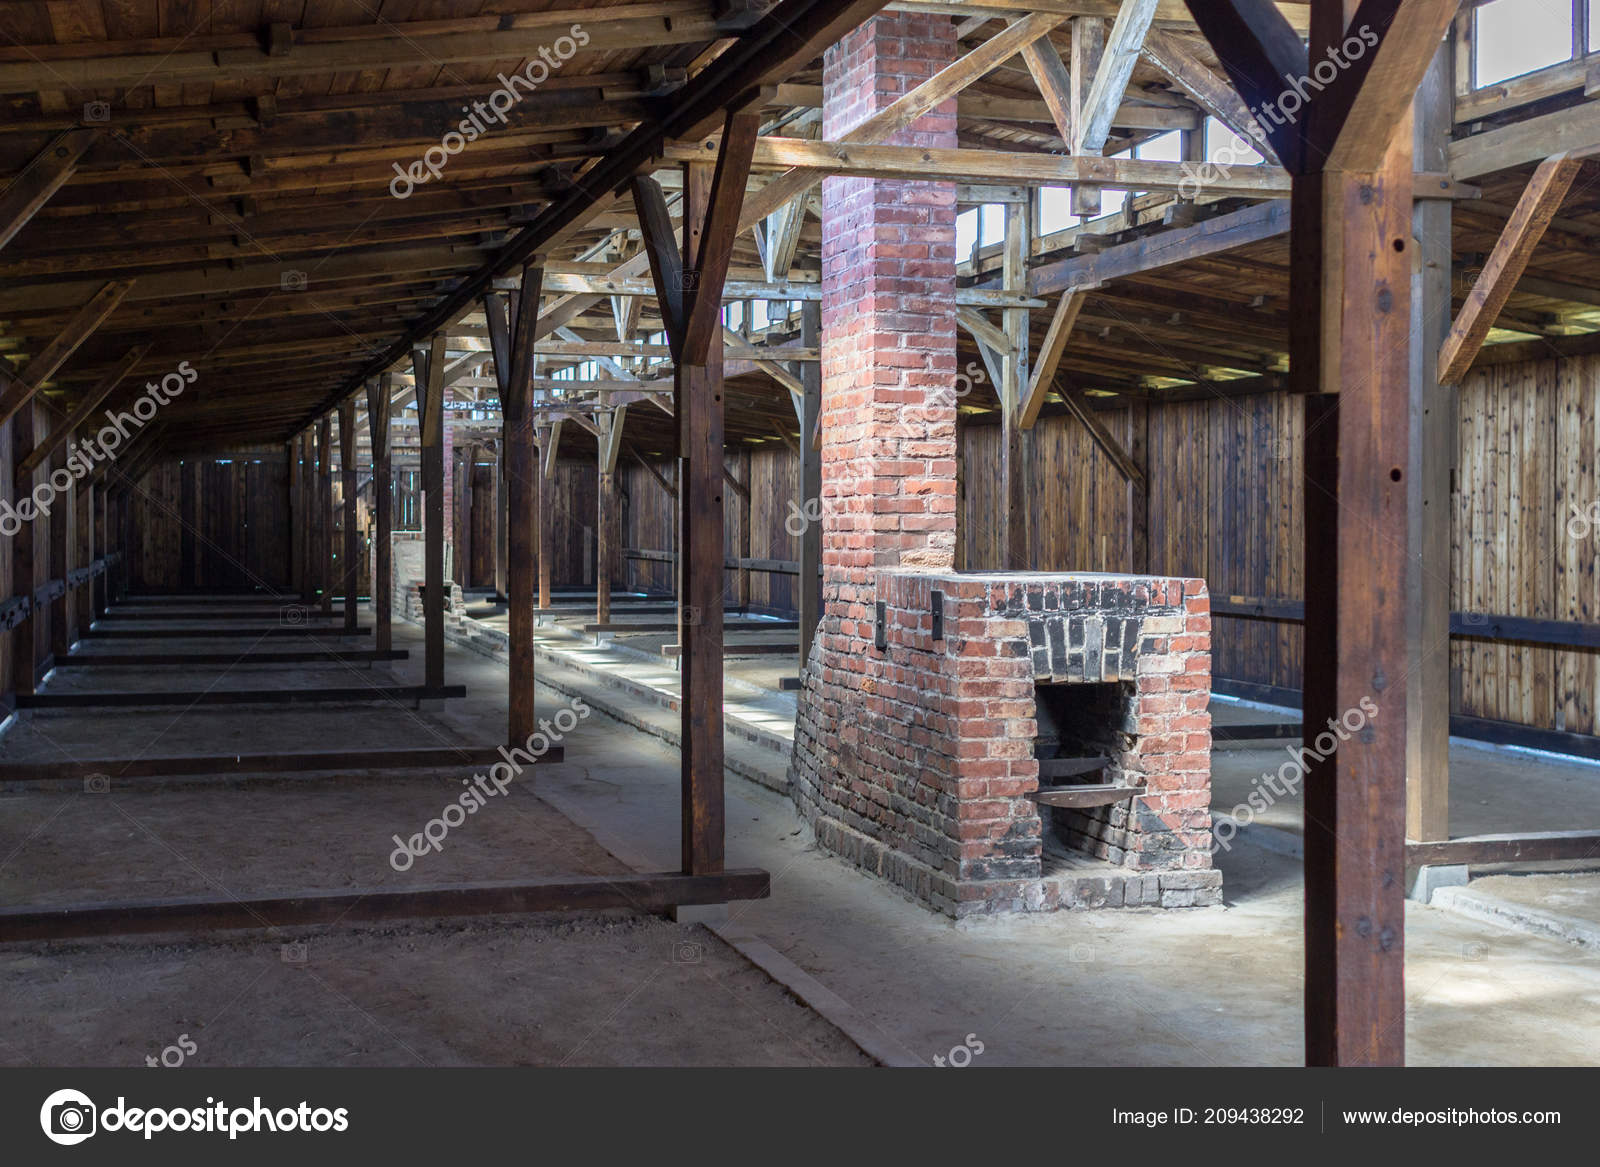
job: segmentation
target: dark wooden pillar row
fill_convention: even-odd
[[[509,503],[506,475],[506,460],[504,439],[496,447],[493,483],[494,526],[492,583],[497,597],[508,597],[507,564],[509,533],[508,507]]]
[[[797,607],[800,627],[800,659],[802,667],[808,658],[822,613],[821,551],[822,547],[822,492],[820,448],[815,440],[820,412],[821,363],[817,361],[800,362],[803,387],[800,443],[802,508],[808,516],[814,513],[819,517],[806,523],[800,539]],[[805,302],[801,312],[802,346],[811,349],[820,349],[821,306],[819,302]]]
[[[72,565],[70,536],[74,509],[75,489],[70,489],[56,495],[49,518],[50,542],[48,577],[61,582],[62,590],[50,603],[50,627],[49,648],[52,655],[66,655],[71,646],[69,621],[70,591],[67,587],[67,576]],[[48,460],[50,474],[66,470],[67,449],[62,443]]]
[[[445,587],[444,552],[446,514],[444,503],[444,464],[443,373],[446,356],[445,336],[441,333],[433,338],[428,350],[414,349],[413,357],[420,425],[422,484],[424,499],[425,566],[424,589],[425,683],[429,687],[443,686],[444,680],[443,668]]]
[[[321,611],[330,617],[332,613],[332,597],[334,589],[333,561],[331,446],[331,415],[325,415],[318,422],[317,431],[316,518],[317,544],[315,557],[317,578],[321,591]]]
[[[390,453],[390,404],[392,397],[392,374],[385,373],[367,386],[368,421],[372,455],[375,522],[373,554],[372,604],[374,617],[375,649],[388,652],[392,647],[392,559],[393,481]]]
[[[535,583],[534,547],[542,476],[539,455],[534,443],[533,392],[534,344],[543,274],[538,257],[524,267],[514,319],[507,324],[509,357],[503,366],[497,358],[496,369],[502,401],[503,435],[501,446],[507,510],[506,584],[508,599],[509,664],[508,745],[523,747],[536,730],[534,627]]]
[[[35,521],[21,521],[16,532],[11,538],[12,562],[11,595],[30,599],[30,612],[12,631],[10,639],[12,670],[12,691],[17,694],[34,694],[37,680],[36,613],[31,605],[35,589]],[[21,465],[34,446],[34,406],[29,402],[12,417],[13,466]],[[34,474],[27,474],[14,480],[13,503],[20,503],[34,488]]]
[[[355,430],[356,400],[352,396],[339,404],[340,450],[340,471],[342,492],[343,528],[342,569],[339,574],[343,598],[343,624],[346,631],[353,632],[357,626],[357,600],[360,587],[358,576],[359,551],[356,512],[356,451]]]

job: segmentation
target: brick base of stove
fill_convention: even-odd
[[[1221,873],[1212,868],[1209,799],[1209,601],[1202,581],[1148,577],[1016,574],[934,575],[895,571],[878,573],[873,602],[829,606],[802,678],[790,777],[791,794],[821,847],[950,916],[1110,907],[1202,907],[1221,903]],[[1041,788],[1037,743],[1048,687],[1075,701],[1097,689],[1104,702],[1079,709],[1076,720],[1104,730],[1094,747],[1106,758],[1104,781],[1137,789],[1130,797],[1088,810],[1043,809],[1032,796]]]

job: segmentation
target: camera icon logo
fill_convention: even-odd
[[[280,960],[286,964],[307,964],[308,956],[307,944],[303,941],[283,943],[280,948]]]
[[[700,274],[698,270],[690,269],[682,269],[677,273],[676,280],[679,290],[685,292],[694,292],[699,288]]]
[[[45,1134],[51,1141],[61,1145],[76,1145],[94,1135],[97,1129],[97,1107],[87,1096],[77,1090],[63,1089],[54,1092],[48,1096],[41,1108],[40,1115],[41,1126]]]
[[[672,958],[674,963],[683,964],[698,964],[703,961],[704,953],[704,947],[701,943],[683,941],[673,943]]]
[[[84,788],[86,793],[95,794],[104,794],[109,792],[110,782],[109,774],[89,774],[85,778]]]
[[[83,121],[87,123],[107,123],[110,118],[110,104],[105,101],[90,101],[83,104]]]
[[[283,626],[301,626],[307,623],[307,609],[302,606],[289,606],[280,610],[280,621]]]
[[[307,284],[307,274],[303,271],[290,269],[281,273],[280,280],[280,287],[282,291],[298,292],[306,290]]]

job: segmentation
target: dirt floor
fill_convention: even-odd
[[[708,930],[630,911],[593,914],[288,930],[218,936],[0,944],[0,1064],[135,1066],[150,1056],[207,1065],[274,1066],[437,1065],[871,1065],[851,1041]],[[604,875],[630,870],[535,793],[533,780],[516,782],[401,874],[390,865],[396,836],[414,835],[459,794],[466,771],[430,771],[113,782],[109,789],[23,781],[0,790],[0,902],[12,907],[180,896],[253,897],[298,889],[384,888],[557,874]],[[484,710],[422,711],[391,703],[301,707],[260,706],[30,712],[0,733],[0,762],[43,761],[311,749],[397,748],[499,741],[505,725],[503,686]],[[389,668],[242,665],[57,671],[44,690],[110,691],[385,684],[410,678]],[[189,651],[186,641],[164,641],[156,651]],[[416,630],[400,625],[396,642],[416,640]],[[565,766],[544,765],[541,781]]]

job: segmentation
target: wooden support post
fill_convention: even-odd
[[[1126,571],[1143,574],[1152,572],[1149,539],[1149,478],[1148,436],[1149,402],[1135,399],[1128,406],[1129,428],[1128,456],[1140,466],[1146,468],[1146,477],[1142,483],[1130,476],[1125,478],[1126,501],[1128,513],[1128,557]]]
[[[1393,0],[1372,48],[1314,96],[1300,121],[1273,130],[1276,151],[1293,173],[1291,245],[1291,386],[1306,397],[1304,764],[1305,988],[1306,1059],[1310,1065],[1399,1065],[1404,1061],[1404,890],[1406,847],[1408,497],[1413,470],[1409,427],[1413,221],[1411,105],[1459,0]],[[1281,90],[1281,78],[1332,56],[1359,15],[1357,0],[1312,0],[1308,51],[1277,8],[1257,0],[1188,0],[1188,7],[1246,102]]]
[[[1031,512],[1029,488],[1032,436],[1022,425],[1023,399],[1028,382],[1029,311],[1025,308],[1003,310],[1003,329],[1010,351],[1001,355],[1001,383],[998,387],[1002,408],[1001,487],[1001,569],[1021,570],[1030,566],[1028,519]],[[1026,203],[1005,204],[1005,234],[1002,258],[1003,284],[1007,290],[1026,290],[1029,229]]]
[[[739,524],[738,544],[736,553],[741,562],[748,561],[752,556],[752,518],[751,481],[752,461],[750,451],[746,448],[737,455],[744,489],[738,492]],[[752,599],[752,573],[747,567],[741,566],[737,573],[737,597],[741,612],[748,612]]]
[[[16,532],[11,538],[12,575],[11,595],[26,598],[30,601],[29,613],[13,629],[10,638],[12,673],[12,692],[18,695],[32,695],[36,688],[36,644],[37,612],[32,602],[36,585],[35,564],[35,541],[36,519],[23,518]],[[34,444],[35,411],[31,403],[15,414],[11,420],[13,465],[19,465],[26,460]],[[26,505],[29,515],[34,514],[31,501],[25,501],[33,489],[35,475],[30,473],[14,479],[12,498],[20,518]]]
[[[1294,177],[1291,240],[1291,378],[1308,400],[1306,421],[1304,745],[1315,754],[1305,780],[1306,1056],[1311,1065],[1394,1065],[1404,1063],[1404,982],[1406,567],[1412,170],[1410,129],[1392,126],[1377,170],[1316,170]],[[1311,58],[1318,60],[1345,36],[1340,0],[1319,0],[1313,5]],[[1361,733],[1335,737],[1332,728],[1361,718]]]
[[[509,359],[501,373],[501,361],[495,361],[503,414],[502,458],[505,470],[507,521],[506,583],[508,599],[509,664],[509,703],[508,744],[513,747],[524,746],[536,730],[534,648],[533,644],[535,571],[534,548],[539,519],[542,473],[534,442],[533,403],[534,340],[540,303],[543,271],[537,258],[524,267],[515,319],[510,325]],[[547,585],[541,581],[541,605],[546,602]]]
[[[535,536],[539,607],[548,608],[551,603],[555,521],[553,510],[555,499],[553,476],[560,439],[560,422],[536,427],[539,456],[536,467],[537,503],[535,510]]]
[[[610,590],[612,577],[616,573],[619,543],[615,477],[627,407],[623,405],[597,414],[597,471],[598,481],[597,504],[596,575],[596,623],[610,623]]]
[[[682,843],[684,874],[712,874],[724,870],[723,628],[724,561],[722,343],[705,345],[703,365],[678,362],[675,373],[675,407],[680,465],[680,612]],[[683,169],[683,268],[694,270],[697,256],[732,253],[734,222],[728,221],[723,236],[704,235],[713,193],[713,170],[709,164],[689,164]],[[697,287],[695,298],[721,296],[720,281],[716,288]]]
[[[179,511],[179,544],[180,566],[178,575],[179,587],[183,590],[197,590],[196,550],[197,512],[196,490],[199,466],[191,461],[179,461],[180,490]]]
[[[392,566],[393,480],[390,450],[390,414],[392,395],[392,374],[385,373],[367,387],[369,432],[373,466],[375,525],[372,559],[373,565],[372,602],[375,626],[375,649],[381,653],[392,650]]]
[[[50,532],[48,578],[61,581],[63,589],[50,603],[50,652],[52,656],[65,656],[70,650],[68,614],[70,595],[66,583],[71,566],[70,553],[70,531],[74,510],[74,488],[55,495],[49,517]],[[58,448],[49,460],[51,473],[67,470],[65,448]]]
[[[331,616],[334,577],[332,568],[333,548],[332,526],[331,415],[325,415],[319,420],[317,429],[316,522],[317,539],[315,564],[318,583],[321,589],[320,607],[324,616]]]
[[[340,471],[343,496],[343,562],[340,577],[343,596],[343,623],[345,631],[354,631],[357,626],[357,599],[360,588],[358,536],[356,513],[356,453],[355,430],[356,402],[352,395],[339,404],[340,448]]]
[[[456,493],[456,579],[463,591],[472,586],[472,476],[477,472],[478,456],[478,445],[474,442],[463,442],[457,447],[461,457],[461,477]]]
[[[1438,354],[1450,327],[1452,299],[1452,203],[1444,199],[1416,200],[1412,216],[1413,234],[1422,252],[1412,270],[1410,373],[1410,472],[1407,490],[1411,539],[1408,558],[1406,784],[1407,838],[1415,842],[1436,842],[1449,838],[1450,607],[1452,483],[1457,444],[1457,385],[1439,385]],[[1453,128],[1453,52],[1448,44],[1440,47],[1418,93],[1414,108],[1415,168],[1448,171],[1448,148]]]
[[[109,482],[102,481],[101,487],[94,492],[92,522],[94,543],[103,559],[109,552],[108,539],[110,528],[108,512]],[[110,598],[109,574],[103,571],[94,581],[92,592],[93,618],[98,619],[105,614]]]
[[[808,659],[822,613],[821,549],[822,543],[821,455],[811,436],[817,431],[821,389],[821,366],[819,362],[803,362],[799,371],[804,387],[800,420],[801,504],[808,520],[800,537],[797,605],[800,625],[800,660],[802,667]],[[810,349],[820,347],[821,303],[805,302],[801,311],[802,345]],[[813,512],[818,516],[814,521],[809,518]]]
[[[299,459],[299,442],[296,436],[287,442],[285,448],[288,473],[289,549],[290,562],[289,581],[290,592],[303,595],[303,559],[301,553],[299,532],[301,523],[300,504],[301,470]]]
[[[317,580],[315,566],[315,487],[316,471],[314,457],[313,431],[309,428],[296,437],[296,448],[300,465],[299,489],[296,500],[297,543],[300,549],[301,571],[301,596],[307,606],[314,604],[316,599]]]
[[[94,531],[95,497],[99,492],[91,477],[85,477],[78,485],[78,513],[76,518],[79,565],[87,567],[93,564],[97,551]],[[94,595],[96,579],[92,577],[76,592],[77,622],[80,634],[89,628],[95,617]]]
[[[413,349],[421,448],[425,552],[424,591],[425,685],[430,688],[443,687],[444,618],[445,602],[444,545],[445,541],[443,379],[447,340],[442,333],[434,336],[428,350]]]
[[[1100,68],[1105,46],[1106,24],[1102,17],[1080,16],[1071,20],[1071,63],[1068,71],[1071,81],[1073,139],[1068,144],[1075,147],[1087,110],[1087,105],[1094,79]],[[1086,218],[1098,215],[1102,205],[1100,188],[1080,184],[1072,187],[1071,208],[1073,214]]]
[[[507,561],[509,533],[508,520],[508,497],[506,479],[504,439],[496,445],[493,478],[493,495],[494,527],[492,576],[491,581],[496,596],[502,598],[507,597]]]

